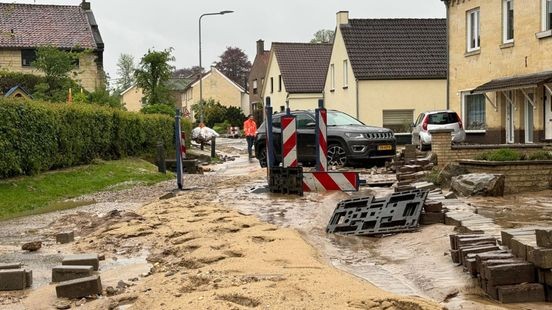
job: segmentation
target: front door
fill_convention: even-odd
[[[545,115],[545,139],[552,139],[552,97],[548,89],[545,89],[545,101],[544,105]]]
[[[514,143],[514,106],[512,102],[508,101],[506,103],[506,143]]]
[[[525,100],[525,121],[524,119],[525,127],[524,125],[525,131],[525,143],[533,143],[534,139],[534,111],[533,106],[526,97]],[[534,94],[532,93],[528,93],[528,97],[533,101],[534,101]]]

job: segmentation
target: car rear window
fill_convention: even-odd
[[[428,115],[429,121],[428,119],[428,124],[435,125],[442,125],[454,123],[458,122],[458,117],[456,113],[454,112],[442,112],[440,113],[430,114]]]

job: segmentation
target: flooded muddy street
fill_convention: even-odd
[[[179,309],[184,301],[191,309],[214,305],[213,309],[236,304],[237,299],[224,297],[229,294],[248,298],[246,304],[270,300],[273,304],[306,305],[310,309],[317,303],[339,307],[339,302],[346,302],[347,307],[371,309],[388,301],[394,305],[401,305],[401,300],[363,286],[367,281],[378,288],[402,298],[421,297],[452,309],[548,309],[546,305],[532,304],[501,305],[486,297],[469,275],[453,264],[449,254],[449,234],[453,233],[453,227],[439,224],[422,227],[414,232],[374,238],[326,234],[326,226],[338,202],[344,199],[374,195],[380,197],[391,193],[392,189],[384,187],[362,187],[358,193],[331,192],[325,193],[307,193],[303,196],[288,196],[269,193],[266,188],[266,170],[260,168],[256,159],[246,159],[244,140],[221,139],[218,144],[229,160],[209,167],[210,172],[203,175],[185,175],[184,186],[187,190],[168,200],[158,199],[175,188],[175,182],[164,182],[154,186],[84,196],[77,199],[94,203],[74,209],[6,221],[0,227],[0,262],[20,262],[33,271],[35,284],[31,290],[8,294],[0,292],[0,309],[51,309],[56,300],[51,281],[51,267],[59,264],[66,254],[95,252],[106,255],[100,269],[103,285],[116,287],[119,281],[133,281],[132,286],[120,294],[119,308]],[[551,191],[533,195],[487,199],[471,198],[468,202],[482,214],[495,219],[503,227],[524,226],[528,223],[551,224]],[[74,229],[77,237],[75,243],[61,245],[55,243],[55,232]],[[353,285],[317,262],[325,262],[362,280]],[[88,300],[79,309],[101,308],[113,302],[113,297],[102,297],[97,300]],[[21,243],[38,239],[43,241],[43,249],[34,253],[23,253]],[[367,168],[361,172],[361,179],[378,180],[390,178],[394,175],[373,175]],[[330,291],[341,288],[360,293],[344,296]],[[301,287],[308,283],[319,283],[316,288]],[[294,293],[281,293],[290,287],[294,287]],[[302,247],[300,239],[304,240],[312,247]],[[298,231],[301,237],[296,240],[293,231]],[[361,298],[367,292],[371,297],[367,300]],[[408,302],[421,303],[420,298]]]

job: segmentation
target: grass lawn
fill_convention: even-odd
[[[124,189],[138,184],[143,185],[149,185],[173,178],[172,174],[165,175],[157,172],[157,167],[141,159],[130,158],[116,161],[100,161],[94,164],[66,169],[47,172],[36,176],[19,177],[0,181],[0,220],[16,217],[76,207],[84,203],[65,202],[66,199],[108,189]]]

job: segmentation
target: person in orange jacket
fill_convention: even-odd
[[[257,127],[252,114],[250,114],[247,119],[244,123],[243,125],[244,131],[246,137],[248,149],[249,158],[253,158],[253,155],[252,151]]]

